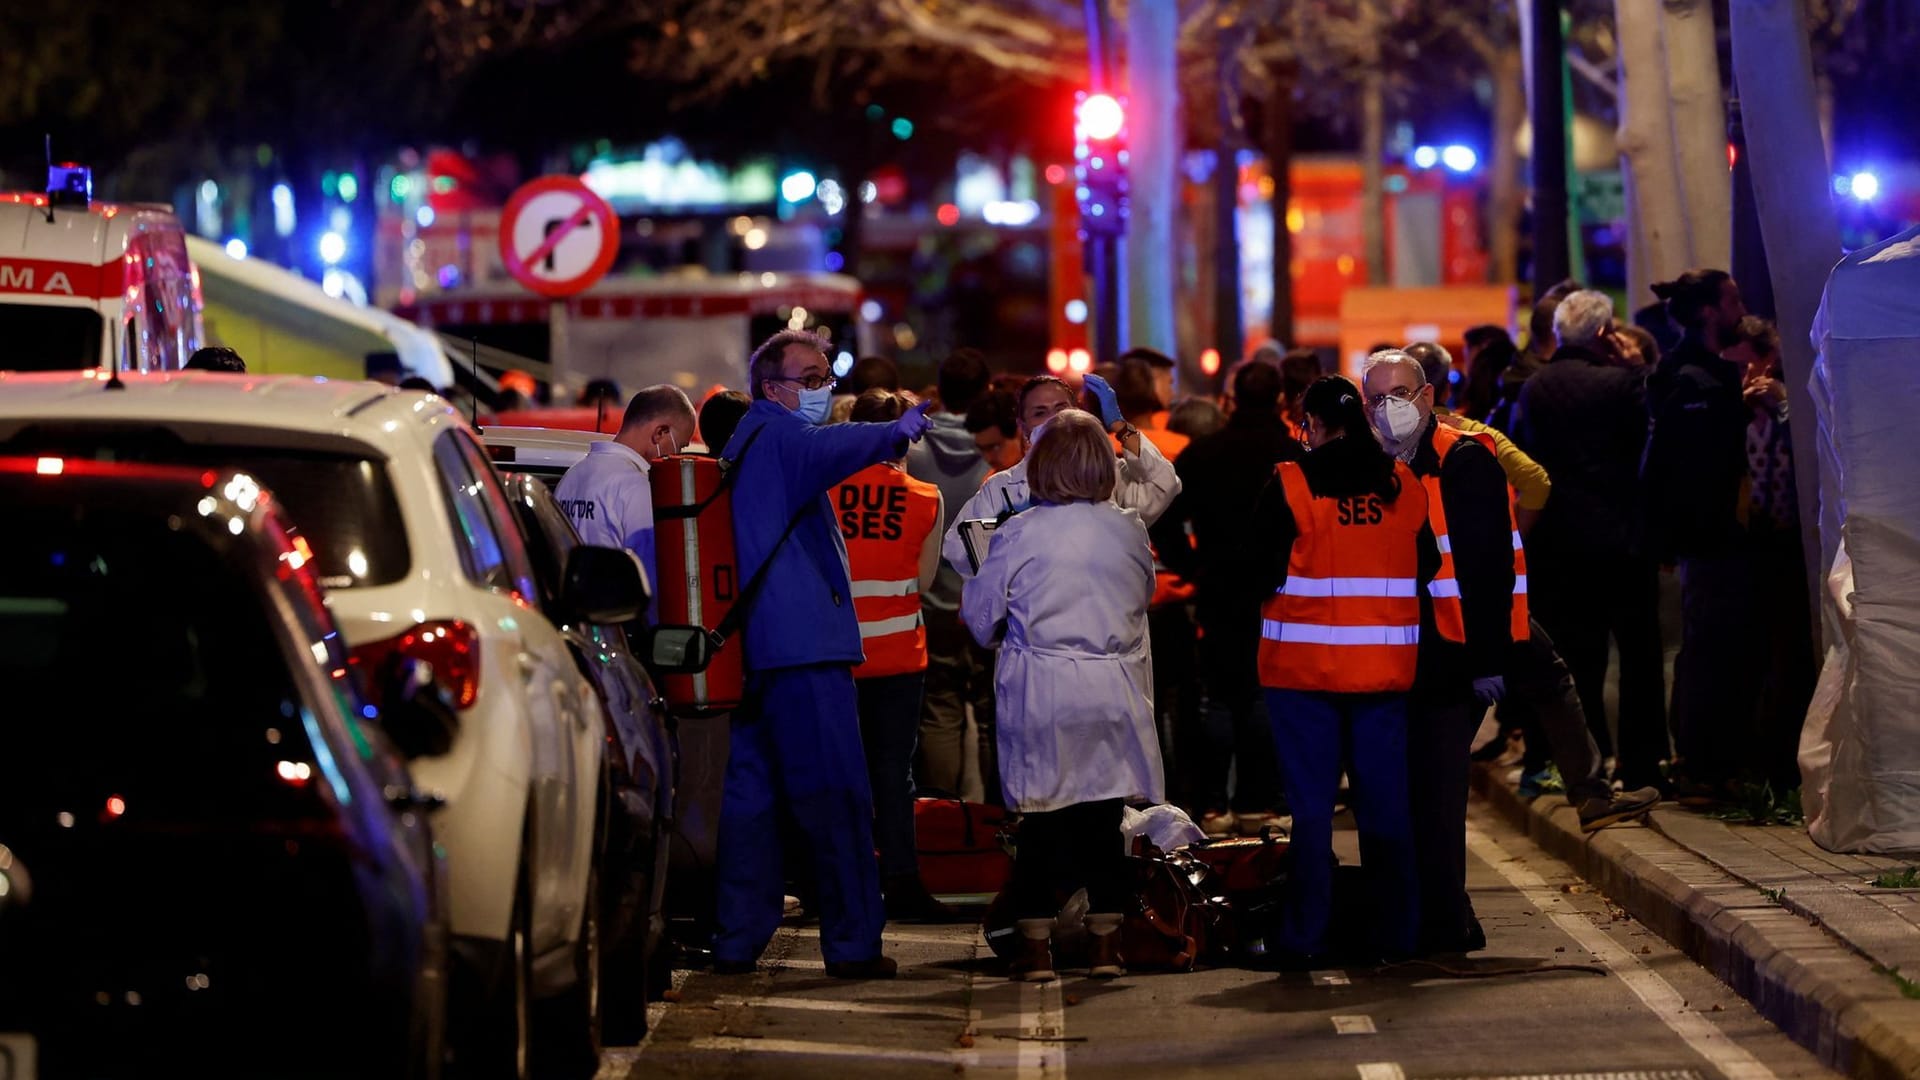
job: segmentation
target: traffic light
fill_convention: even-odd
[[[1128,158],[1125,102],[1107,93],[1076,93],[1075,120],[1075,191],[1081,214],[1083,236],[1123,236],[1128,208]]]

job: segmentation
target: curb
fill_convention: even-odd
[[[1747,999],[1756,1010],[1829,1067],[1862,1080],[1891,1080],[1920,1077],[1920,1001],[1903,998],[1891,979],[1875,972],[1873,963],[1809,919],[1764,897],[1756,886],[1730,875],[1651,827],[1614,828],[1582,834],[1574,809],[1557,796],[1525,801],[1487,765],[1475,764],[1472,786],[1500,813],[1549,854],[1566,863],[1642,923]]]

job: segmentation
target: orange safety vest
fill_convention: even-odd
[[[1430,520],[1440,555],[1439,570],[1427,587],[1433,603],[1436,628],[1442,638],[1459,644],[1466,640],[1465,626],[1440,481],[1440,468],[1449,452],[1463,437],[1478,441],[1491,452],[1496,452],[1492,437],[1484,433],[1469,433],[1445,424],[1436,424],[1433,439],[1438,460],[1434,474],[1421,479],[1427,491]],[[1515,582],[1510,619],[1510,633],[1514,641],[1526,641],[1530,636],[1525,555],[1521,536],[1513,516],[1514,493],[1508,488],[1509,521],[1514,561]]]
[[[1391,504],[1374,495],[1337,498],[1313,496],[1300,464],[1286,461],[1275,467],[1297,530],[1289,558],[1287,580],[1264,605],[1258,663],[1261,685],[1271,688],[1344,693],[1404,692],[1414,684],[1420,631],[1419,536],[1427,520],[1427,493],[1408,467],[1395,462],[1402,491]]]
[[[927,666],[927,651],[919,588],[919,557],[924,544],[938,524],[939,496],[935,485],[908,476],[897,464],[883,463],[867,467],[841,483],[834,495],[834,507],[847,549],[853,602],[866,659],[853,670],[856,680],[924,671]]]

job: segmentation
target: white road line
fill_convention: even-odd
[[[1405,1080],[1405,1073],[1398,1064],[1390,1062],[1360,1063],[1356,1067],[1360,1080]]]
[[[1374,1022],[1369,1015],[1332,1015],[1330,1019],[1338,1035],[1375,1034],[1377,1029]]]
[[[957,1050],[925,1050],[884,1048],[870,1045],[732,1036],[713,1036],[693,1039],[690,1045],[694,1050],[718,1050],[762,1054],[831,1057],[844,1057],[893,1062],[922,1062],[946,1065],[956,1064],[978,1066],[982,1057],[977,1051]]]
[[[964,1008],[931,1004],[881,1003],[779,996],[753,998],[729,997],[716,999],[715,1006],[726,1006],[798,1010],[881,1016],[900,1019],[927,1019],[971,1021],[976,1014]]]
[[[1022,983],[1020,987],[1020,1027],[1022,1036],[1016,1060],[1017,1080],[1064,1080],[1066,1073],[1066,1046],[1064,1042],[1064,1013],[1059,979],[1044,983]]]
[[[1344,971],[1336,970],[1310,971],[1310,978],[1313,985],[1320,986],[1346,986],[1351,984],[1350,978]]]
[[[1469,822],[1467,834],[1469,850],[1486,862],[1582,947],[1602,961],[1657,1017],[1729,1080],[1774,1080],[1775,1074],[1700,1013],[1688,1007],[1682,995],[1625,948],[1597,928],[1584,914],[1563,910],[1566,905],[1555,904],[1556,892],[1535,872],[1514,860],[1497,842]]]

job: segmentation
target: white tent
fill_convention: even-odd
[[[1818,352],[1811,389],[1819,416],[1821,540],[1826,582],[1822,603],[1828,653],[1800,743],[1804,803],[1813,840],[1832,850],[1885,853],[1920,851],[1920,469],[1914,464],[1915,422],[1920,419],[1920,228],[1846,256],[1830,276],[1812,335]]]

